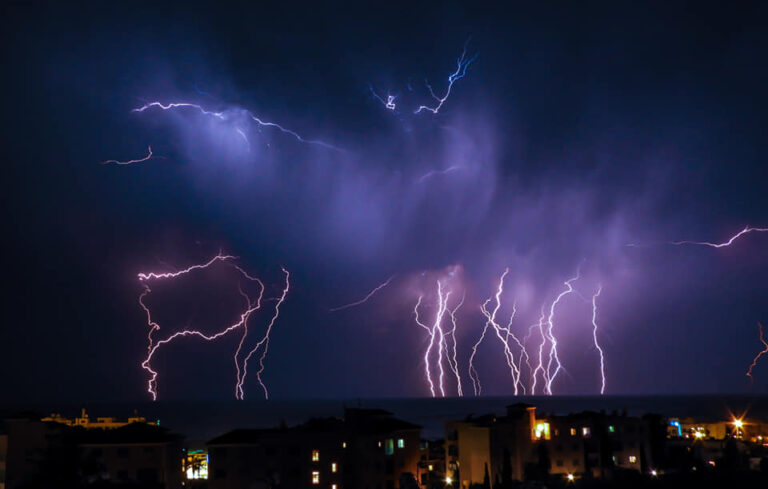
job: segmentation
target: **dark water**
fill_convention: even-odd
[[[469,414],[504,413],[506,404],[525,402],[536,406],[539,413],[564,414],[586,410],[626,411],[632,415],[654,413],[672,417],[693,417],[710,420],[730,419],[731,413],[739,415],[747,413],[747,419],[768,420],[768,395],[689,395],[684,396],[564,396],[542,397],[475,397],[442,399],[420,398],[401,398],[346,400],[285,400],[226,402],[86,403],[82,405],[5,405],[2,410],[23,409],[46,415],[54,411],[70,418],[79,415],[81,407],[86,408],[92,419],[99,416],[128,417],[135,412],[152,420],[159,419],[161,424],[187,436],[189,442],[198,443],[235,428],[256,428],[277,426],[283,420],[290,425],[302,422],[311,417],[342,416],[344,407],[382,408],[393,412],[396,416],[424,427],[423,436],[430,438],[443,437],[443,425],[446,420],[463,419]]]

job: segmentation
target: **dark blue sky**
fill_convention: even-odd
[[[457,286],[467,299],[458,317],[458,361],[466,392],[472,392],[466,363],[485,322],[478,305],[493,293],[503,269],[510,267],[502,312],[506,318],[517,300],[516,331],[523,335],[579,268],[582,277],[574,286],[587,302],[600,284],[599,337],[606,354],[607,393],[765,392],[768,385],[768,358],[756,366],[753,386],[743,374],[761,347],[756,322],[768,323],[768,233],[752,233],[728,248],[665,245],[676,240],[724,241],[746,225],[768,227],[767,169],[768,10],[758,2],[716,6],[698,2],[554,4],[493,8],[453,5],[316,6],[138,5],[2,7],[4,124],[3,252],[6,281],[0,331],[0,400],[145,400],[146,375],[139,365],[146,352],[147,324],[138,303],[140,271],[167,271],[205,261],[221,249],[240,257],[238,264],[264,279],[272,296],[279,292],[282,265],[292,272],[292,287],[272,336],[263,377],[274,397],[427,396],[423,370],[427,337],[411,314],[419,294],[426,294],[424,314],[431,315],[435,282],[457,264]],[[160,373],[161,399],[232,398],[236,335],[212,345],[186,338],[159,351],[153,364]],[[237,319],[237,284],[226,271],[217,270],[154,289],[152,307],[166,335],[189,324],[212,333]],[[592,344],[590,306],[574,293],[558,309],[557,332],[564,369],[553,388],[562,394],[595,393],[599,388],[597,353]],[[509,371],[498,343],[482,344],[476,366],[488,394],[511,394]],[[468,37],[468,52],[479,54],[437,115],[411,109],[430,100],[424,78],[441,94]],[[231,115],[225,122],[191,110],[130,112],[150,101],[195,103]],[[291,136],[250,122],[241,109],[337,147],[340,151],[300,143]],[[395,280],[365,305],[330,314],[328,309],[357,299],[394,274]],[[128,166],[100,165],[99,161],[143,157],[149,144],[160,158]],[[369,88],[397,95],[398,111],[391,112],[373,98]],[[261,397],[258,384],[249,380],[248,398]],[[253,319],[253,331],[263,330],[267,314]]]

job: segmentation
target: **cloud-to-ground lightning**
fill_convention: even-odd
[[[415,322],[428,333],[429,341],[424,353],[423,358],[426,379],[431,396],[435,398],[438,394],[442,397],[446,397],[445,376],[445,368],[444,363],[448,363],[448,368],[457,380],[457,395],[463,395],[458,365],[454,352],[449,347],[445,337],[449,335],[455,338],[456,319],[455,314],[464,302],[463,297],[454,308],[449,307],[450,298],[455,293],[449,283],[449,279],[437,279],[436,284],[436,294],[434,298],[434,319],[428,324],[421,320],[420,309],[424,304],[425,296],[422,292],[419,296],[413,311]],[[446,331],[444,324],[447,315],[451,321],[451,331]],[[438,374],[433,372],[434,365],[437,369]],[[453,276],[453,272],[449,275]]]
[[[539,320],[528,327],[526,335],[521,339],[513,332],[513,324],[517,311],[517,304],[513,302],[511,314],[506,326],[502,325],[498,318],[503,305],[504,283],[509,271],[507,267],[500,277],[494,294],[480,305],[480,310],[486,319],[477,341],[473,344],[469,362],[469,375],[472,382],[475,395],[480,395],[483,389],[475,363],[479,348],[489,333],[497,338],[501,344],[506,366],[510,373],[514,395],[523,394],[536,395],[538,385],[542,393],[552,396],[554,382],[560,370],[564,369],[559,356],[555,317],[562,300],[571,293],[583,298],[573,287],[573,283],[581,277],[579,273],[564,282],[565,288],[552,301],[542,305]],[[597,339],[597,300],[601,293],[603,286],[599,286],[591,300],[592,314],[591,321],[593,342],[600,355],[601,394],[604,394],[606,382],[604,352]],[[535,347],[527,348],[529,341],[535,337],[540,338]]]
[[[147,155],[141,158],[121,161],[119,160],[110,160],[102,161],[101,164],[130,165],[135,163],[139,163],[147,161],[153,158],[163,158],[154,154],[152,150],[151,145],[148,145],[148,151]]]
[[[269,398],[268,390],[261,377],[264,370],[264,361],[268,352],[271,332],[274,325],[280,314],[280,307],[285,300],[290,288],[290,273],[284,267],[282,270],[285,275],[285,285],[280,296],[277,300],[274,313],[268,324],[264,335],[260,341],[249,351],[243,362],[243,370],[242,377],[238,380],[237,388],[240,395],[240,399],[244,399],[243,385],[246,379],[248,362],[251,357],[259,348],[263,346],[261,354],[259,358],[259,368],[256,373],[257,379],[265,394],[265,398]]]
[[[372,85],[369,85],[369,88],[372,95],[377,100],[389,110],[395,111],[396,107],[395,100],[397,99],[397,95],[393,95],[389,94],[387,95],[386,100],[382,97],[376,93]]]
[[[592,297],[592,315],[593,337],[594,344],[599,353],[600,359],[601,387],[600,393],[604,394],[606,385],[605,364],[604,354],[603,350],[599,344],[597,334],[598,327],[597,324],[597,299],[600,295],[602,291],[602,287],[600,284],[597,290]]]
[[[475,394],[479,396],[482,392],[482,387],[477,370],[474,365],[474,361],[478,348],[485,338],[489,328],[493,330],[494,335],[501,343],[506,364],[511,376],[514,395],[527,392],[523,375],[523,361],[531,374],[529,355],[522,341],[516,336],[512,330],[513,321],[517,312],[517,305],[513,302],[512,311],[506,327],[502,326],[497,317],[503,305],[504,281],[509,272],[509,268],[506,268],[500,277],[495,293],[481,304],[480,309],[486,320],[479,338],[473,346],[469,362],[469,370]],[[489,310],[488,305],[493,301],[493,307]]]
[[[724,242],[720,243],[692,241],[687,240],[670,242],[673,245],[695,245],[706,246],[716,248],[721,248],[731,246],[737,239],[746,234],[754,232],[768,232],[768,228],[758,228],[747,226],[746,227],[731,237],[731,238]]]
[[[133,113],[141,113],[153,108],[155,108],[166,111],[176,109],[190,108],[198,111],[202,114],[226,121],[239,115],[245,115],[261,127],[273,127],[303,143],[316,145],[341,152],[340,148],[319,140],[311,140],[303,137],[293,130],[288,129],[277,123],[263,120],[247,109],[238,108],[234,108],[221,111],[214,111],[208,110],[197,104],[185,102],[180,102],[164,103],[157,101],[153,101],[132,110]],[[241,128],[237,128],[241,136],[245,137],[244,133]]]
[[[551,304],[549,315],[547,319],[547,333],[550,344],[550,349],[549,358],[546,371],[546,390],[547,394],[552,395],[552,385],[555,379],[562,367],[558,354],[557,345],[557,340],[554,334],[554,318],[556,307],[563,298],[574,291],[572,283],[580,278],[578,271],[576,275],[563,283],[566,285],[566,290],[562,291]]]
[[[243,333],[234,356],[235,365],[237,370],[236,397],[241,400],[243,396],[242,384],[247,373],[247,363],[239,364],[238,357],[248,334],[247,324],[250,317],[253,313],[261,308],[265,288],[261,280],[248,274],[245,270],[234,262],[235,256],[219,253],[208,261],[200,264],[196,264],[182,270],[171,272],[159,272],[139,273],[138,277],[143,289],[139,297],[139,303],[146,316],[147,325],[149,326],[147,355],[141,363],[141,367],[149,374],[147,389],[154,401],[158,397],[158,372],[152,368],[151,361],[161,346],[167,344],[180,337],[194,336],[207,341],[213,341],[228,334],[236,329],[243,328]],[[226,263],[238,272],[239,276],[251,282],[259,284],[259,292],[254,298],[245,292],[239,283],[238,288],[246,303],[239,319],[225,328],[213,334],[206,334],[199,330],[189,328],[175,332],[156,342],[153,335],[162,328],[152,317],[150,308],[145,301],[147,297],[152,291],[150,285],[151,281],[173,279],[195,271],[209,268],[217,263]],[[275,313],[269,324],[264,338],[259,342],[259,346],[269,337],[269,333],[279,313],[279,306],[284,301],[287,290],[287,286],[276,306]],[[263,362],[261,366],[260,374],[263,369]]]
[[[748,369],[746,376],[750,377],[750,379],[753,383],[754,379],[752,372],[757,363],[760,357],[768,352],[768,342],[764,339],[763,332],[763,328],[761,323],[758,323],[759,332],[759,336],[760,342],[766,347],[756,355]]]
[[[429,82],[425,80],[425,83],[431,95],[436,100],[437,104],[433,106],[420,105],[418,109],[413,113],[417,114],[423,111],[428,111],[437,114],[450,95],[453,87],[454,83],[462,78],[466,75],[466,71],[469,66],[477,57],[477,53],[470,58],[467,58],[467,46],[469,39],[465,43],[461,56],[457,60],[457,68],[448,78],[448,85],[445,94],[441,97],[437,96]]]
[[[366,296],[361,299],[357,301],[333,308],[328,311],[334,312],[357,306],[367,302],[372,297],[379,291],[389,285],[394,278],[394,276],[391,276],[384,282],[380,284],[370,291]]]

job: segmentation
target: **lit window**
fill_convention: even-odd
[[[633,455],[632,455],[630,456],[629,457],[629,463],[634,464],[637,462],[637,457]]]
[[[319,485],[320,481],[320,472],[318,471],[313,471],[312,474],[312,484],[315,485]]]
[[[585,438],[586,437],[590,436],[591,430],[589,427],[582,427],[582,434]]]
[[[570,432],[571,436],[575,436],[576,434],[576,428],[572,428],[574,427],[570,428]]]
[[[381,448],[382,446],[382,442],[380,441],[378,441],[378,447]]]
[[[398,439],[397,442],[397,448],[401,449],[405,447],[405,440],[403,439]]]
[[[334,461],[331,465],[331,472],[336,473],[337,471],[337,463],[335,462]]]
[[[433,471],[434,469],[433,465],[429,464],[431,465],[428,465],[428,469],[429,471]]]
[[[549,423],[544,422],[540,422],[535,425],[535,430],[534,435],[536,439],[541,439],[550,440],[550,427]]]
[[[332,484],[331,489],[338,489],[338,488],[337,484]]]
[[[385,446],[385,455],[392,455],[394,452],[394,440],[392,439],[386,439]]]
[[[613,425],[609,425],[608,430],[610,433],[614,433],[615,431],[615,427]]]
[[[312,461],[315,462],[319,461],[319,451],[317,450],[313,450],[312,453]]]
[[[346,448],[347,446],[347,442],[343,441],[345,442],[342,442],[342,448]]]

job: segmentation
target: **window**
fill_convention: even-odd
[[[319,450],[312,450],[311,458],[313,462],[315,462],[319,461]]]
[[[347,442],[345,441],[343,442],[342,443],[342,448],[347,448]]]
[[[576,434],[576,428],[572,428],[574,427],[570,428],[570,432],[571,436],[575,436]]]
[[[338,469],[336,461],[331,464],[331,471],[332,473],[336,473]]]
[[[615,431],[615,427],[613,425],[609,425],[608,427],[608,431],[611,433],[614,433]]]
[[[535,426],[534,435],[535,439],[541,439],[550,440],[550,427],[549,423],[543,422],[538,422]]]
[[[394,440],[392,439],[386,439],[385,448],[385,455],[392,455],[394,451]]]
[[[580,464],[580,460],[578,459],[574,459],[573,462],[573,466],[578,467]]]
[[[631,455],[630,457],[629,455],[629,463],[634,464],[637,462],[637,457],[635,455]]]
[[[591,433],[591,429],[588,427],[582,427],[582,435],[585,437],[589,437]]]
[[[564,463],[563,460],[558,460],[557,459],[556,464],[558,467],[563,467]]]
[[[312,471],[312,484],[315,485],[319,485],[320,481],[320,472],[318,471]]]
[[[331,487],[331,489],[338,489],[338,485],[336,484],[332,484]]]
[[[405,446],[405,440],[401,438],[397,440],[397,448],[399,449],[403,449]]]
[[[448,450],[449,456],[458,457],[458,446],[456,445],[449,445]]]

